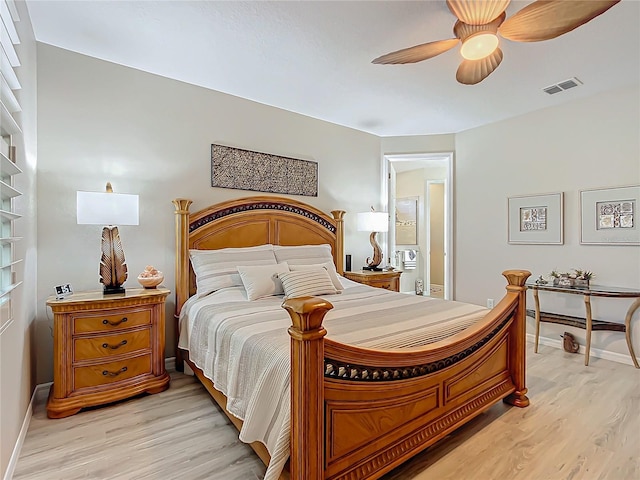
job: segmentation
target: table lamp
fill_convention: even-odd
[[[127,268],[124,253],[116,224],[123,225],[139,225],[138,195],[124,194],[114,194],[110,183],[106,183],[106,193],[77,191],[77,224],[98,225],[105,225],[102,231],[101,252],[102,252],[99,269],[100,275],[100,281],[104,286],[103,294],[111,294],[124,293],[126,289],[122,287],[127,278]]]
[[[388,213],[384,212],[376,212],[372,207],[370,212],[358,213],[357,216],[357,231],[370,231],[370,242],[373,248],[373,257],[366,258],[367,266],[363,267],[364,270],[379,271],[383,270],[379,266],[383,259],[383,257],[381,249],[375,238],[377,232],[388,232]]]

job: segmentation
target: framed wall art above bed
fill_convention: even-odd
[[[309,196],[318,197],[318,163],[279,155],[253,151],[217,144],[211,144],[211,186],[215,187],[255,191],[262,192]]]
[[[563,244],[563,192],[539,195],[516,196],[508,198],[508,244]]]

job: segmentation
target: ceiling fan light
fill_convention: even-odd
[[[498,46],[499,42],[498,38],[495,34],[488,32],[480,32],[470,36],[464,40],[461,49],[461,55],[467,60],[478,60],[486,57],[494,52]]]

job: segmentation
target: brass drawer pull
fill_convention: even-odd
[[[112,322],[106,319],[102,322],[104,325],[117,326],[128,321],[127,317],[123,317],[121,320],[114,322]]]
[[[112,372],[105,370],[102,373],[103,376],[107,376],[114,377],[118,376],[118,375],[127,371],[127,366],[123,367],[118,371],[114,372]]]
[[[107,343],[103,343],[102,346],[104,348],[108,348],[114,350],[115,350],[127,344],[127,340],[123,340],[118,344],[114,345],[110,345]]]

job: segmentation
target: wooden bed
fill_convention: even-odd
[[[293,480],[339,479],[344,480],[375,479],[434,443],[501,400],[521,408],[529,404],[525,382],[525,282],[531,272],[520,270],[503,271],[508,283],[505,296],[480,322],[458,334],[425,347],[406,350],[372,350],[339,343],[328,338],[322,325],[324,316],[333,307],[328,301],[313,297],[286,300],[283,306],[291,316],[291,445],[289,472]],[[256,196],[220,203],[194,213],[189,212],[190,200],[176,198],[176,320],[188,296],[195,294],[195,277],[190,266],[188,250],[254,246],[268,243],[281,245],[330,244],[338,273],[343,274],[343,211],[333,211],[331,217],[313,207],[289,198],[270,196]],[[225,412],[226,399],[180,349],[176,351],[176,363],[179,370],[185,360]],[[263,445],[257,442],[251,445],[266,464],[270,456]],[[242,422],[229,414],[232,422],[239,428]]]

